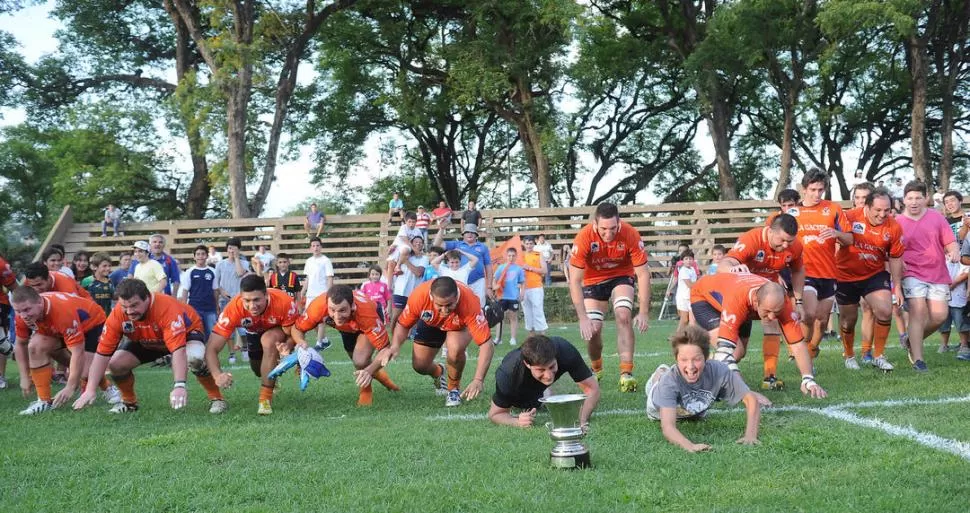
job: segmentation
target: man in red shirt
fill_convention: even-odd
[[[106,370],[110,370],[112,378],[121,391],[122,401],[108,411],[112,413],[127,413],[139,410],[135,387],[134,368],[170,354],[174,384],[169,398],[172,409],[181,409],[187,405],[186,375],[191,369],[211,400],[210,412],[225,410],[222,395],[204,364],[204,338],[202,321],[194,309],[171,296],[160,293],[151,293],[145,283],[138,279],[126,279],[121,282],[116,290],[117,304],[108,316],[90,367],[88,386],[73,405],[74,409],[80,409],[94,402],[96,390],[97,377],[103,376]]]
[[[262,276],[251,274],[242,278],[240,285],[240,294],[233,298],[223,310],[210,336],[206,349],[206,361],[218,385],[223,388],[232,386],[232,373],[222,371],[219,359],[219,353],[236,328],[241,327],[246,330],[246,340],[251,369],[261,380],[257,414],[262,415],[272,415],[272,398],[276,380],[267,378],[279,359],[279,347],[292,347],[290,332],[298,316],[296,305],[288,294],[278,289],[268,289]]]
[[[73,396],[79,386],[86,387],[86,373],[89,362],[85,352],[94,353],[106,318],[103,309],[90,299],[55,292],[41,294],[26,285],[13,290],[13,303],[16,313],[16,353],[21,379],[21,389],[25,396],[29,393],[32,383],[36,387],[37,400],[21,411],[20,415],[32,415],[44,412],[61,405]],[[56,396],[52,397],[51,384],[53,372],[51,364],[53,359],[65,361],[69,367],[67,384]]]
[[[373,394],[371,384],[371,379],[376,379],[391,391],[401,390],[390,378],[378,359],[371,359],[374,351],[380,351],[389,346],[389,339],[383,319],[383,311],[362,292],[356,291],[345,285],[336,285],[328,291],[313,300],[291,330],[291,335],[296,346],[305,348],[309,347],[303,335],[313,329],[320,323],[324,323],[338,331],[341,335],[345,350],[356,368],[356,381],[360,389],[358,406],[371,406]]]
[[[494,351],[490,328],[477,297],[472,289],[450,277],[439,277],[419,285],[413,290],[401,315],[395,325],[390,347],[382,351],[378,358],[381,366],[386,366],[391,359],[396,358],[412,327],[416,327],[412,352],[412,366],[417,373],[433,377],[436,392],[447,394],[445,407],[460,406],[462,398],[470,401],[481,393]],[[466,349],[472,339],[480,347],[474,378],[462,394],[460,387],[461,379],[466,361]],[[433,360],[443,345],[447,347],[447,378],[444,377],[445,369]]]
[[[725,362],[732,370],[738,371],[737,362],[744,356],[750,335],[752,320],[772,321],[777,320],[802,375],[801,391],[810,397],[823,398],[828,394],[816,383],[812,369],[812,361],[802,335],[802,331],[794,315],[791,302],[786,296],[783,286],[756,275],[745,273],[718,273],[700,278],[691,289],[691,307],[694,323],[709,331],[711,345],[717,347],[712,359]]]
[[[719,265],[719,272],[749,272],[778,283],[784,283],[781,273],[787,270],[789,279],[787,285],[795,298],[796,310],[800,311],[804,288],[805,272],[802,260],[802,245],[797,239],[798,223],[792,215],[782,213],[776,216],[767,227],[753,229],[742,235],[734,246],[722,260]],[[779,324],[773,320],[762,323],[764,333],[762,349],[764,361],[764,378],[762,384],[762,389],[782,389],[785,383],[776,377],[781,335]]]
[[[886,372],[893,370],[893,365],[884,357],[884,350],[891,325],[893,298],[901,305],[903,298],[901,289],[903,268],[902,258],[904,250],[902,228],[892,217],[892,195],[886,188],[877,188],[867,196],[863,207],[845,212],[854,237],[853,245],[840,247],[837,256],[837,299],[840,315],[840,325],[846,368],[859,369],[854,353],[855,328],[861,298],[869,305],[875,320],[873,331],[874,349],[872,365]],[[888,263],[889,272],[885,272]]]
[[[606,308],[612,302],[617,329],[617,349],[620,361],[620,391],[635,392],[638,384],[633,375],[635,342],[634,327],[642,334],[649,328],[650,275],[647,266],[647,256],[639,232],[628,223],[621,222],[616,204],[602,203],[596,207],[593,222],[581,229],[574,239],[569,265],[569,280],[570,296],[579,320],[580,334],[587,343],[591,366],[598,379],[602,372],[602,355],[603,345],[601,332]],[[634,316],[634,285],[636,285],[639,304],[639,312]]]

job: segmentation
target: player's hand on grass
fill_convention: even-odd
[[[517,418],[517,426],[523,428],[530,428],[533,424],[536,413],[536,408],[531,409],[520,412]]]
[[[712,450],[712,446],[705,444],[699,444],[691,443],[688,447],[684,448],[689,452],[693,453],[702,452],[707,452]]]
[[[827,392],[816,382],[812,379],[803,379],[801,386],[802,393],[810,397],[819,399],[827,397]]]
[[[73,410],[79,410],[94,403],[96,396],[95,392],[84,391],[73,404]]]
[[[633,326],[641,333],[645,333],[649,328],[649,319],[647,314],[643,313],[638,313],[633,320]]]
[[[461,394],[461,397],[467,400],[471,400],[478,396],[481,392],[483,388],[483,381],[476,378],[472,380],[472,381]]]
[[[761,443],[759,439],[755,438],[741,437],[736,442],[737,444],[744,445],[760,445]]]
[[[588,317],[584,319],[581,318],[579,321],[580,334],[584,341],[590,341],[593,335],[593,328],[592,321]]]
[[[64,404],[70,400],[73,396],[76,391],[77,390],[69,385],[65,385],[65,387],[54,396],[52,402],[54,407],[56,408]]]
[[[22,394],[25,399],[30,398],[33,388],[33,384],[29,375],[24,375],[20,377],[20,387]]]
[[[759,406],[766,407],[770,407],[774,404],[767,397],[762,394],[755,392],[751,391],[757,402]]]
[[[372,380],[372,376],[370,372],[366,369],[363,369],[355,371],[355,381],[356,385],[360,388],[364,388],[370,384]]]
[[[187,392],[186,387],[174,387],[170,394],[170,404],[172,408],[177,410],[183,408],[187,403]]]
[[[232,374],[228,372],[224,372],[213,376],[216,383],[220,388],[229,388],[232,386],[233,382]]]

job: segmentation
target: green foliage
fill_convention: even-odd
[[[437,206],[439,200],[427,176],[416,174],[407,175],[401,174],[393,174],[374,181],[364,192],[364,200],[361,213],[388,213],[388,204],[395,192],[399,192],[407,211],[414,211],[419,204],[425,206],[429,211]]]
[[[310,209],[311,204],[316,203],[320,211],[327,215],[344,215],[352,213],[349,198],[345,195],[338,196],[335,192],[334,194],[326,194],[313,198],[308,199],[299,203],[289,210],[283,213],[283,217],[290,216],[305,216]]]

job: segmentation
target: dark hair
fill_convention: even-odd
[[[462,256],[460,252],[456,250],[451,250],[446,252],[444,256],[446,261],[451,260],[461,260],[461,256]]]
[[[22,303],[27,302],[36,304],[41,301],[42,298],[36,290],[26,285],[21,285],[14,289],[12,293],[12,303]]]
[[[344,302],[346,302],[352,306],[354,305],[353,289],[346,285],[335,285],[329,289],[327,293],[329,301],[338,305]]]
[[[511,247],[511,246],[505,250],[507,251],[505,252],[511,251],[517,254],[518,250],[514,247]]]
[[[410,211],[405,213],[404,218],[405,221],[410,220],[417,220],[417,217],[415,213]]]
[[[133,252],[130,250],[126,250],[121,252],[120,251],[119,257],[128,256],[133,256]]]
[[[50,278],[50,273],[44,261],[37,261],[29,264],[25,267],[24,272],[25,279],[36,279],[38,278],[46,280]]]
[[[694,258],[695,257],[694,252],[690,249],[689,248],[680,253],[680,258],[682,259],[686,257]]]
[[[85,250],[81,250],[76,253],[75,254],[72,259],[72,263],[77,261],[79,257],[86,257],[90,262],[90,253]]]
[[[240,238],[236,237],[230,237],[226,242],[226,249],[227,251],[230,246],[233,246],[237,248],[237,249],[241,249],[241,242]]]
[[[281,252],[277,254],[276,258],[277,262],[279,259],[285,259],[289,260],[290,258],[291,257],[287,254],[289,253]]]
[[[619,212],[617,207],[614,203],[608,202],[603,202],[598,205],[595,210],[595,219],[604,219],[619,218]]]
[[[783,189],[779,194],[777,200],[778,204],[792,202],[797,203],[801,200],[800,195],[797,190],[791,189]]]
[[[873,189],[873,191],[866,197],[865,205],[871,207],[874,203],[874,199],[877,197],[884,197],[888,200],[890,204],[890,208],[894,208],[894,201],[891,192],[885,187],[880,186]]]
[[[670,337],[670,341],[674,356],[677,357],[680,347],[686,345],[693,345],[700,348],[705,360],[709,358],[710,348],[709,336],[707,332],[698,326],[690,324],[682,331],[677,331]]]
[[[255,292],[260,291],[265,293],[267,289],[265,281],[262,276],[254,274],[248,274],[241,279],[240,284],[240,288],[241,292]]]
[[[963,195],[959,192],[955,190],[951,190],[947,192],[943,195],[943,199],[947,199],[946,198],[951,196],[957,198],[958,201],[961,202],[963,201]]]
[[[146,284],[142,280],[135,278],[127,278],[118,284],[115,295],[118,299],[125,300],[129,300],[136,296],[143,300],[146,300],[152,295]]]
[[[795,217],[786,213],[782,213],[775,217],[770,224],[770,229],[780,229],[790,236],[795,236],[798,231],[798,223]]]
[[[369,272],[377,271],[380,274],[384,273],[383,272],[382,268],[378,265],[371,265],[369,268]]]
[[[543,365],[548,364],[556,360],[555,346],[550,338],[544,335],[532,335],[525,340],[521,348],[522,361],[529,365]]]
[[[721,244],[717,244],[712,247],[712,252],[716,251],[720,251],[722,253],[726,254],[726,248]]]
[[[829,177],[825,172],[817,168],[810,168],[804,175],[801,181],[802,188],[806,188],[813,183],[822,183],[824,188],[828,188],[829,184]]]
[[[871,194],[875,188],[871,183],[867,182],[863,182],[855,185],[853,188],[853,192],[857,190],[863,190],[867,191],[867,194]]]
[[[110,264],[113,263],[110,257],[107,253],[99,252],[91,255],[89,262],[91,267],[98,267],[102,263],[106,261]]]
[[[59,243],[55,243],[50,245],[50,247],[54,249],[62,255],[66,254],[65,246]]]
[[[906,184],[904,188],[904,196],[910,192],[917,192],[921,193],[925,197],[927,194],[927,188],[925,184],[918,180],[914,180]]]
[[[429,253],[436,253],[440,255],[445,253],[445,249],[439,246],[431,246],[428,250]]]
[[[64,254],[63,252],[52,246],[50,246],[42,252],[41,257],[41,262],[46,263],[47,260],[51,258],[51,256],[58,255],[63,258]]]
[[[207,255],[208,255],[208,250],[207,246],[203,245],[197,245],[193,250],[193,257],[196,252],[197,252],[201,250]]]
[[[448,298],[455,297],[458,293],[458,288],[457,284],[453,278],[445,276],[434,279],[431,284],[430,289],[431,296],[432,295],[439,298]]]
[[[311,246],[313,242],[317,242],[318,243],[322,246],[322,240],[318,237],[314,237],[310,239],[309,243]]]

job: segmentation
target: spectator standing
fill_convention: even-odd
[[[465,226],[469,224],[477,226],[475,227],[481,226],[482,215],[480,211],[476,209],[476,202],[473,200],[468,200],[467,209],[462,214],[462,221]]]
[[[404,203],[398,192],[394,192],[392,198],[389,202],[389,212],[388,210],[389,219],[391,223],[403,221],[404,209]]]
[[[149,258],[159,263],[162,267],[167,279],[164,293],[170,295],[177,296],[181,276],[181,272],[177,263],[174,258],[164,251],[166,240],[164,236],[156,233],[151,236],[148,243],[150,247]],[[134,263],[131,270],[131,274],[134,275]],[[150,286],[149,290],[154,291]]]
[[[232,298],[240,294],[240,284],[242,279],[249,271],[249,265],[245,258],[240,254],[241,242],[239,238],[233,237],[226,241],[226,257],[218,262],[215,267],[215,274],[218,291],[218,304],[219,312],[223,311]],[[236,364],[235,353],[243,348],[241,342],[246,333],[243,328],[237,328],[233,346],[230,351],[229,364]],[[248,353],[243,352],[243,359],[248,362]]]
[[[962,207],[963,195],[957,191],[952,190],[945,193],[943,197],[944,214],[958,242],[965,240],[970,228],[970,214],[963,211]]]
[[[205,264],[208,257],[208,250],[206,246],[200,245],[194,249],[193,256],[195,265],[186,270],[181,277],[182,286],[179,300],[195,309],[202,321],[206,339],[208,340],[218,316],[218,309],[217,296],[219,287],[213,270]]]
[[[939,329],[941,337],[940,354],[950,350],[949,342],[951,330],[951,326],[959,335],[959,352],[957,357],[962,360],[970,360],[970,325],[964,316],[963,310],[967,303],[967,284],[970,267],[959,262],[948,262],[947,266],[952,280],[950,287],[949,312],[948,316]]]
[[[168,281],[165,271],[160,263],[150,258],[150,246],[148,242],[144,241],[136,241],[133,245],[133,249],[134,259],[131,270],[131,275],[145,283],[150,293],[164,293],[167,287]]]
[[[490,251],[486,245],[478,241],[478,229],[476,225],[470,224],[464,224],[462,239],[458,241],[449,241],[443,245],[443,231],[438,231],[433,245],[441,247],[448,251],[457,249],[463,253],[473,253],[479,258],[468,278],[468,285],[479,298],[480,307],[484,307],[487,295],[491,293],[492,287],[492,271]],[[462,255],[462,262],[466,262],[466,257]],[[470,206],[474,206],[474,202],[469,202]]]
[[[307,305],[319,296],[326,293],[333,285],[334,275],[334,270],[330,259],[322,253],[322,241],[316,237],[311,239],[310,244],[312,255],[308,257],[304,265],[305,280],[303,286],[302,293]],[[324,349],[330,345],[325,330],[325,323],[319,323],[317,330],[318,336],[315,348]]]
[[[111,312],[114,293],[114,287],[109,278],[109,274],[111,270],[111,261],[109,256],[104,253],[95,253],[91,258],[90,263],[93,270],[93,274],[82,281],[80,285],[86,289],[94,301],[103,309],[106,315]]]
[[[694,254],[692,250],[688,249],[681,253],[681,265],[677,274],[677,283],[675,295],[675,302],[678,312],[679,318],[679,322],[675,333],[678,333],[687,327],[690,319],[690,289],[698,278],[698,274],[695,268]]]
[[[319,237],[326,223],[326,217],[324,213],[318,209],[317,203],[312,203],[308,212],[305,218],[304,227],[307,235],[307,239],[311,239],[313,237]],[[310,234],[315,230],[315,236]]]
[[[548,243],[544,234],[538,234],[533,250],[539,253],[546,266],[547,271],[551,269],[553,258],[553,249],[552,245]],[[551,285],[551,272],[545,272],[544,279],[546,286]]]
[[[518,313],[524,294],[525,276],[523,268],[516,263],[517,251],[513,246],[506,251],[505,260],[495,271],[496,277],[493,281],[493,290],[495,297],[499,299],[501,307],[504,312],[504,319],[509,321],[510,329],[509,345],[513,346],[517,345]],[[496,346],[501,343],[501,339],[495,339]]]
[[[272,264],[275,257],[269,250],[269,247],[266,245],[259,245],[255,257],[259,259],[263,266],[264,271],[268,273],[273,269]]]
[[[712,259],[711,263],[708,268],[706,274],[713,274],[717,273],[718,266],[720,262],[726,254],[726,249],[722,244],[717,244],[712,247]]]
[[[208,245],[208,257],[206,261],[207,266],[214,267],[223,259],[222,254],[218,252],[216,247],[213,245]]]
[[[523,268],[525,272],[525,283],[524,298],[522,302],[523,315],[528,336],[543,335],[548,328],[544,312],[544,296],[543,277],[549,275],[549,265],[542,254],[535,250],[535,240],[531,236],[523,237]]]
[[[113,231],[113,235],[117,237],[119,234],[123,235],[120,231],[120,220],[121,214],[120,210],[110,203],[104,211],[104,215],[102,223],[102,232],[101,237],[107,237],[107,227],[110,225]]]
[[[113,287],[117,287],[123,279],[130,277],[130,272],[132,257],[132,251],[123,251],[119,256],[119,263],[118,268],[113,271],[109,274],[109,279]]]
[[[384,312],[384,319],[389,318],[389,314],[388,305],[392,297],[392,292],[390,286],[381,279],[382,275],[382,271],[380,267],[376,265],[372,265],[369,270],[368,276],[368,280],[363,283],[361,287],[361,291],[377,304],[380,309]]]
[[[281,252],[276,258],[276,270],[270,274],[267,285],[271,288],[276,288],[284,291],[292,298],[298,306],[301,302],[302,280],[299,274],[295,271],[290,270],[290,256],[286,253]]]

